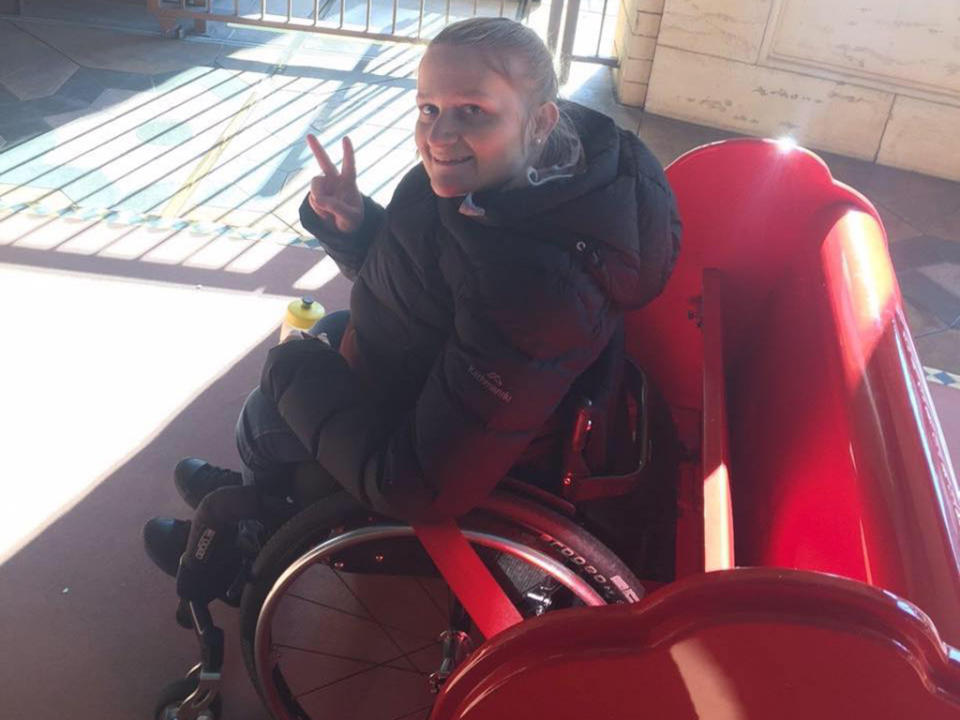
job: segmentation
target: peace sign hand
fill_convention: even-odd
[[[343,155],[342,166],[339,172],[314,135],[307,134],[307,143],[321,168],[323,173],[312,178],[308,198],[312,209],[325,223],[332,223],[341,233],[351,233],[359,229],[364,217],[363,199],[357,187],[354,151],[352,144],[348,137],[343,138]]]

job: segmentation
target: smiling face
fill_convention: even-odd
[[[491,69],[488,61],[481,52],[469,47],[439,44],[429,47],[419,67],[417,102],[420,111],[415,133],[417,146],[434,192],[441,197],[457,197],[471,192],[517,181],[523,177],[536,152],[540,111],[531,114],[526,101],[507,78]]]

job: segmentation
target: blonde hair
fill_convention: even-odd
[[[428,48],[435,45],[468,46],[480,51],[493,70],[505,78],[515,87],[522,84],[519,89],[532,96],[531,110],[547,102],[557,102],[559,86],[551,54],[539,36],[524,24],[502,17],[475,17],[453,23],[442,29],[431,41]],[[545,139],[537,165],[543,167],[570,165],[578,161],[581,153],[580,138],[569,116],[561,108],[557,124]],[[521,75],[510,59],[519,60],[525,69]]]

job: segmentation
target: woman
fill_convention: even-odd
[[[344,138],[342,170],[338,171],[313,136],[307,140],[321,168],[301,209],[301,219],[353,282],[348,327],[337,313],[321,327],[339,350],[306,335],[270,350],[259,387],[247,401],[237,426],[245,489],[230,512],[203,512],[224,489],[209,495],[198,511],[180,575],[208,561],[224,518],[250,512],[260,495],[250,490],[288,482],[294,466],[313,461],[368,508],[415,523],[465,513],[512,469],[546,467],[557,436],[556,410],[576,379],[596,360],[622,324],[623,313],[651,301],[665,285],[678,251],[680,229],[674,199],[658,162],[634,134],[618,129],[608,117],[557,98],[557,81],[549,52],[532,30],[504,18],[475,18],[448,26],[430,43],[418,70],[416,143],[422,162],[403,178],[386,210],[358,192],[352,145]],[[177,485],[192,505],[217,488],[239,484],[241,475],[189,459],[177,467]],[[154,519],[145,530],[149,554],[170,573],[184,545],[188,524]],[[189,579],[178,583],[181,594],[191,592]]]

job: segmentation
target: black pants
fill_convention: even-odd
[[[267,490],[280,483],[289,483],[301,466],[306,466],[306,474],[316,474],[322,484],[327,484],[329,479],[281,416],[272,400],[266,397],[256,388],[249,395],[241,411],[236,428],[237,447],[243,464],[241,469],[245,485],[256,484]],[[333,348],[338,348],[349,320],[349,311],[344,310],[332,313],[319,320],[310,331],[314,334],[326,333]]]

